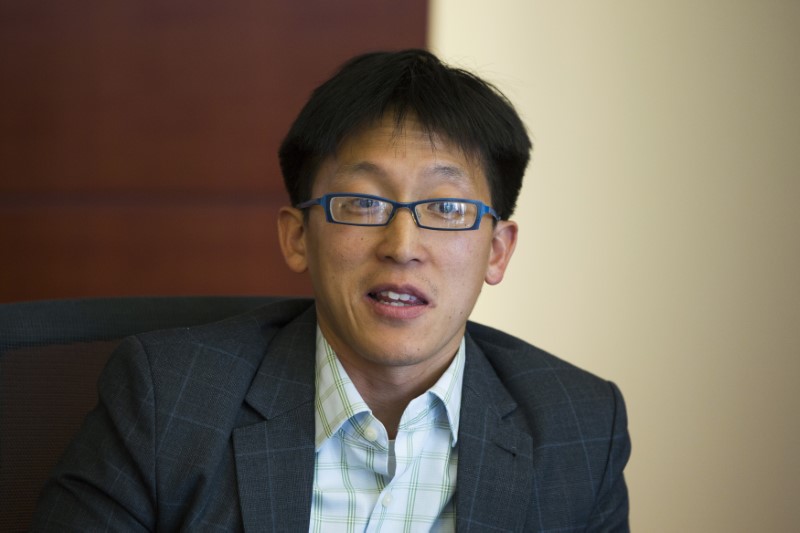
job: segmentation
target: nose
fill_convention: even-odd
[[[377,250],[381,259],[388,259],[398,263],[406,263],[423,260],[424,251],[421,241],[421,229],[415,223],[412,212],[405,208],[399,208],[390,222],[382,228],[383,234]]]

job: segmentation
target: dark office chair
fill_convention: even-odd
[[[132,334],[164,328],[186,326],[210,322],[248,311],[278,298],[260,297],[127,297],[119,298],[24,302],[0,305],[0,531],[25,531],[29,526],[36,500],[50,472],[86,414],[97,402],[96,381],[108,357],[122,338]]]

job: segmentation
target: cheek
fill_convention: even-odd
[[[326,240],[324,237],[315,243],[314,264],[316,272],[314,273],[317,277],[340,282],[344,277],[353,272],[358,266],[364,262],[364,252],[366,245],[363,237],[346,233],[329,236]]]
[[[459,265],[459,267],[464,273],[474,271],[481,268],[485,268],[488,262],[490,244],[490,240],[482,235],[469,235],[476,238],[467,238],[454,240],[442,246],[442,249],[448,249],[453,263]]]
[[[461,287],[466,298],[476,287],[481,288],[488,264],[488,251],[486,246],[482,241],[466,240],[462,242],[454,242],[449,246],[443,245],[438,249],[441,251],[440,260],[446,273],[446,281],[452,285],[457,285]]]

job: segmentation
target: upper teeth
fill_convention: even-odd
[[[416,300],[416,297],[412,295],[403,293],[398,293],[391,291],[381,291],[381,296],[386,297],[390,299],[395,300],[407,301]]]

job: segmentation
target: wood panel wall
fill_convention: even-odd
[[[275,234],[276,211],[287,202],[275,153],[284,133],[312,90],[350,56],[364,51],[425,46],[428,0],[238,0],[234,2],[191,0],[158,2],[87,0],[83,2],[4,0],[0,4],[0,238],[0,301],[117,295],[262,294],[310,294],[307,277],[291,273],[282,262]]]

